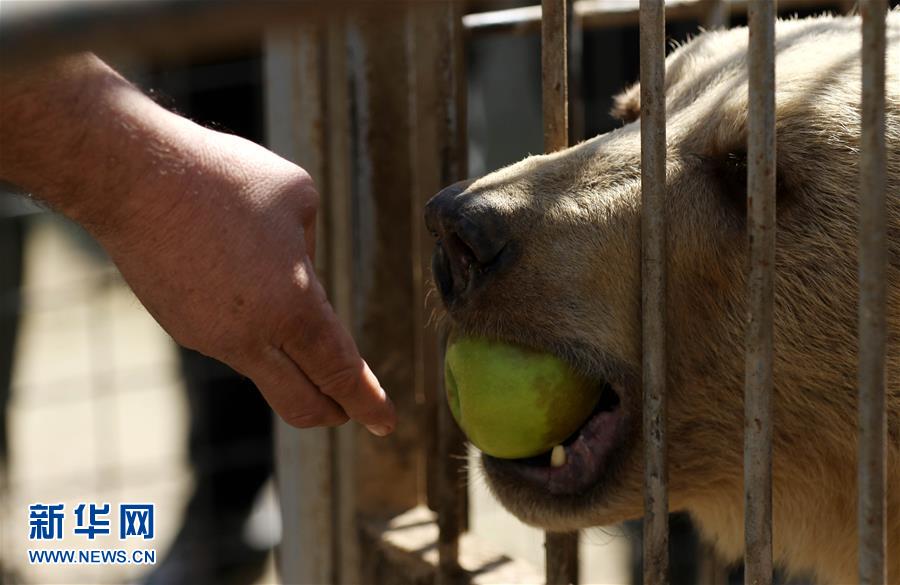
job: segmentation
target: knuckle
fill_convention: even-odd
[[[313,428],[319,426],[319,414],[308,413],[307,414],[295,415],[284,417],[284,421],[291,427],[301,429]]]
[[[313,179],[304,170],[297,176],[293,186],[294,190],[301,202],[303,209],[306,213],[315,214],[319,208],[321,199]]]
[[[295,428],[303,429],[327,426],[335,426],[343,423],[346,419],[341,422],[340,417],[322,410],[315,409],[308,411],[289,415],[283,418],[287,424]]]
[[[321,392],[338,400],[351,398],[356,394],[359,374],[357,370],[352,367],[346,366],[335,370],[325,376],[319,380],[319,387]]]

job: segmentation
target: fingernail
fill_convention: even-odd
[[[376,424],[372,425],[366,425],[367,430],[371,433],[379,437],[383,437],[388,435],[392,430],[388,427],[383,425]]]

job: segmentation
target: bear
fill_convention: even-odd
[[[436,239],[432,271],[450,334],[504,340],[557,355],[594,380],[603,393],[600,405],[566,444],[566,463],[551,469],[549,454],[522,460],[504,460],[481,454],[481,466],[494,497],[525,523],[557,532],[606,525],[640,517],[643,512],[643,465],[641,427],[641,264],[640,93],[636,85],[618,96],[614,110],[623,126],[562,151],[531,157],[480,178],[446,188],[426,205],[426,224]],[[822,583],[857,582],[857,260],[861,75],[861,18],[824,16],[776,22],[777,245],[774,318],[773,549],[776,563],[790,573],[812,573]],[[667,246],[668,450],[670,510],[687,511],[724,561],[737,562],[743,555],[743,439],[747,266],[747,28],[702,33],[676,49],[666,59],[667,158],[666,181]],[[887,182],[887,510],[888,582],[900,583],[900,10],[887,14],[887,73],[886,106]]]

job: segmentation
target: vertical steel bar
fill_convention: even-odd
[[[567,42],[567,0],[542,0],[542,11],[541,32],[543,125],[544,131],[544,148],[546,152],[552,152],[566,148],[568,144],[568,82],[567,57],[568,53]]]
[[[745,386],[744,486],[745,496],[745,583],[753,585],[771,584],[772,580],[772,466],[773,316],[774,296],[776,181],[775,89],[775,0],[758,0],[749,4],[748,86],[748,232],[750,255],[748,287],[748,317]]]
[[[584,93],[584,72],[583,61],[584,31],[581,17],[574,9],[574,0],[567,0],[567,49],[568,77],[567,81],[568,89],[568,124],[569,130],[568,143],[574,144],[583,140],[586,132]]]
[[[413,235],[410,200],[413,184],[411,160],[410,109],[408,82],[407,21],[411,4],[397,5],[396,10],[387,10],[379,3],[364,2],[348,14],[346,44],[348,99],[335,105],[350,104],[349,130],[351,157],[348,172],[352,206],[352,234],[353,320],[351,330],[362,354],[391,394],[398,416],[408,421],[387,438],[377,439],[366,433],[355,432],[355,456],[352,462],[356,505],[356,532],[341,534],[359,543],[359,580],[363,583],[376,582],[381,548],[362,545],[368,541],[360,538],[360,520],[402,513],[421,503],[417,452],[425,441],[414,390],[415,322],[411,309],[414,303],[413,250],[411,246]]]
[[[350,90],[348,84],[347,39],[347,23],[344,17],[333,17],[324,25],[324,83],[326,99],[325,127],[327,131],[327,155],[324,163],[326,168],[327,194],[323,199],[323,215],[327,263],[327,288],[333,307],[343,323],[352,330],[356,317],[354,257],[355,209],[351,179],[353,166],[351,137]],[[332,554],[334,583],[360,583],[361,555],[358,536],[357,473],[357,438],[355,425],[345,425],[332,430],[333,452],[332,482],[334,487],[331,513],[335,531]]]
[[[697,562],[699,582],[709,585],[725,585],[728,581],[728,574],[727,567],[720,562],[711,546],[701,545],[698,549]],[[730,18],[730,0],[707,0],[702,21],[706,30],[727,29]]]
[[[710,30],[723,29],[727,28],[730,18],[730,0],[705,0],[705,8],[702,21],[705,29]]]
[[[698,547],[697,562],[697,582],[706,585],[728,585],[729,581],[728,566],[719,560],[714,549],[709,545],[703,544]]]
[[[465,96],[461,7],[449,1],[419,3],[411,10],[407,30],[407,47],[410,65],[410,104],[411,160],[413,172],[412,211],[415,228],[413,232],[414,273],[418,288],[416,296],[417,326],[417,383],[421,388],[422,409],[430,416],[427,451],[428,489],[429,502],[438,513],[438,568],[435,580],[436,585],[456,583],[462,579],[459,561],[459,538],[467,523],[467,474],[464,466],[466,450],[464,436],[454,420],[443,396],[443,374],[442,359],[445,341],[428,319],[435,307],[428,303],[426,279],[430,272],[430,253],[433,248],[433,241],[422,220],[426,201],[443,187],[465,176]]]
[[[567,32],[567,0],[542,0],[541,40],[544,148],[547,153],[565,149],[569,144],[568,119],[568,55]],[[548,532],[545,536],[546,581],[549,585],[578,583],[578,532],[552,533]]]
[[[886,348],[886,196],[885,103],[886,0],[869,0],[860,3],[862,22],[862,106],[860,156],[859,279],[860,294],[859,301],[859,511],[858,521],[859,541],[859,583],[871,585],[886,582],[885,545],[886,537],[885,514],[886,474],[885,362]]]
[[[468,527],[469,502],[468,495],[468,472],[466,466],[466,438],[453,418],[444,396],[443,375],[443,358],[446,341],[445,337],[440,344],[440,359],[438,366],[441,382],[438,389],[441,397],[440,406],[439,444],[444,470],[441,495],[442,508],[439,512],[439,568],[437,584],[456,583],[461,570],[458,563],[459,549],[459,537]],[[450,60],[446,65],[448,77],[445,81],[447,93],[444,97],[444,113],[443,126],[438,129],[446,139],[441,159],[441,182],[447,184],[464,179],[468,175],[467,156],[467,97],[465,60],[464,56],[465,42],[462,24],[463,8],[459,2],[450,2],[444,13],[442,29],[446,35]],[[447,49],[438,47],[437,54],[448,53]]]
[[[438,408],[438,448],[442,463],[439,468],[440,483],[438,491],[440,498],[438,509],[439,532],[438,537],[438,569],[435,581],[436,585],[449,585],[460,582],[462,571],[459,564],[459,538],[463,530],[463,515],[468,513],[463,502],[468,502],[462,497],[467,489],[467,477],[460,473],[465,461],[465,444],[464,439],[445,401]],[[440,346],[445,347],[446,338]]]
[[[545,538],[546,581],[547,585],[562,585],[577,584],[579,580],[579,557],[578,553],[579,537],[579,532],[563,532],[559,533],[547,532]]]
[[[281,553],[279,557],[279,575],[283,582],[329,582],[335,580],[333,552],[334,528],[333,439],[331,429],[310,429],[302,431],[291,427],[276,417],[275,428],[275,454],[282,526]],[[330,195],[328,179],[325,175],[324,99],[322,95],[321,46],[320,36],[311,28],[305,27],[293,32],[269,33],[265,41],[265,68],[266,130],[268,144],[274,151],[305,168],[318,182],[323,191]],[[317,270],[326,267],[327,230],[320,229],[317,234],[320,243],[317,247]]]
[[[428,3],[416,7],[410,13],[407,29],[407,51],[410,64],[409,73],[410,100],[411,164],[413,179],[411,198],[414,293],[415,374],[416,399],[421,408],[426,430],[426,443],[421,455],[424,472],[424,486],[420,487],[430,509],[438,511],[441,501],[440,495],[441,467],[444,463],[438,451],[438,416],[443,398],[440,394],[442,372],[439,368],[442,352],[439,333],[431,322],[431,316],[437,308],[435,295],[428,295],[431,277],[430,256],[435,244],[422,219],[426,202],[442,187],[440,147],[446,138],[437,119],[445,117],[440,110],[441,105],[446,106],[445,94],[449,88],[443,82],[447,74],[446,55],[440,53],[437,46],[447,47],[447,39],[434,21],[440,18],[435,9],[441,7],[441,3]]]
[[[642,203],[642,350],[643,372],[643,432],[645,465],[643,543],[644,584],[659,584],[668,582],[668,482],[666,420],[667,416],[666,389],[666,233],[665,210],[666,177],[665,46],[665,9],[663,0],[640,0],[641,165]]]

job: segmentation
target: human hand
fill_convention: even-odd
[[[52,69],[5,82],[0,96],[5,146],[0,162],[0,175],[28,189],[82,225],[99,240],[145,307],[179,343],[225,362],[254,381],[274,410],[288,423],[296,427],[335,426],[353,418],[378,436],[390,433],[397,423],[393,406],[329,304],[313,268],[318,193],[305,171],[248,140],[208,130],[159,107],[94,57],[84,54],[59,63]]]
[[[141,302],[179,343],[226,362],[255,382],[274,410],[292,427],[337,426],[352,417],[378,436],[391,432],[397,423],[393,407],[329,303],[312,265],[318,196],[311,178],[300,168],[241,138],[207,130],[178,120],[169,134],[169,169],[161,168],[136,184],[127,198],[131,212],[120,214],[112,227],[97,234]]]

